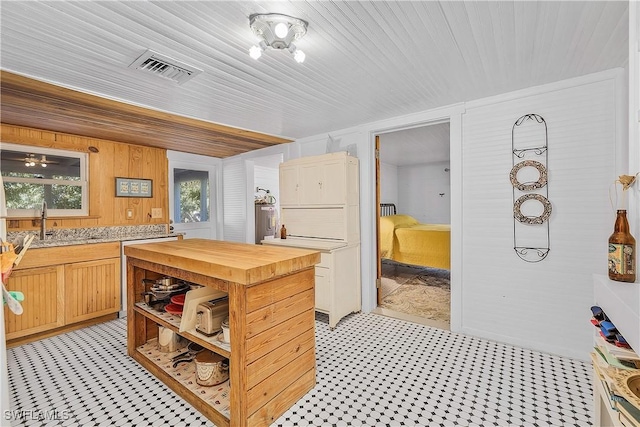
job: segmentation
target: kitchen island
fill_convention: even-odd
[[[315,385],[315,363],[314,265],[320,261],[320,254],[316,251],[197,239],[126,246],[128,295],[127,320],[127,353],[218,426],[266,426],[273,422]],[[180,331],[180,317],[154,311],[143,302],[143,293],[148,290],[148,281],[168,277],[229,293],[229,311],[230,344],[220,343],[216,336],[208,337],[192,329]],[[195,366],[173,368],[171,362],[172,353],[157,352],[158,325],[170,329],[181,336],[229,359],[229,381],[214,387],[199,386],[194,380]]]

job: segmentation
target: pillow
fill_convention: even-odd
[[[391,215],[387,216],[381,217],[381,222],[385,222],[391,225],[395,228],[409,226],[418,224],[418,221],[414,218],[408,215]]]
[[[414,218],[408,215],[392,215],[380,217],[380,250],[382,258],[388,258],[393,259],[394,253],[395,230],[399,228],[411,226],[418,224],[418,221]]]

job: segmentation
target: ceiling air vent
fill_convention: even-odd
[[[180,85],[203,71],[194,67],[148,49],[148,50],[128,66],[133,68],[175,81]]]

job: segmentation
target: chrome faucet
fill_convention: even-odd
[[[42,208],[41,216],[40,229],[40,240],[44,240],[45,239],[47,234],[46,231],[47,208],[47,204],[46,201],[43,201]]]

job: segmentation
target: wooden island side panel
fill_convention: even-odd
[[[247,401],[248,425],[269,425],[298,400],[315,385],[315,316],[313,295],[315,274],[313,267],[281,278],[246,288],[246,313],[245,317],[246,368],[245,372]]]
[[[187,246],[178,241],[127,247],[128,271],[128,350],[130,355],[216,424],[222,426],[269,426],[315,385],[315,278],[314,265],[320,261],[320,254],[314,251],[286,248],[268,248],[263,246],[194,239],[187,239]],[[145,287],[142,278],[154,279],[167,275],[227,292],[229,296],[229,317],[231,337],[231,352],[224,357],[229,357],[230,371],[229,410],[228,418],[207,404],[181,384],[138,352],[139,347],[157,337],[157,324],[165,324],[134,308],[135,303],[141,301]],[[194,252],[190,258],[187,251]]]

